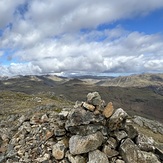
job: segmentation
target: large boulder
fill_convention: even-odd
[[[109,126],[108,124],[109,130],[111,130],[112,131],[122,129],[124,128],[125,122],[128,115],[123,109],[119,108],[119,110],[118,108],[110,118],[109,121]]]
[[[87,101],[90,105],[91,104],[95,106],[99,106],[101,103],[101,97],[98,92],[91,92],[93,93],[88,93],[87,97]]]
[[[159,161],[155,154],[154,154],[150,152],[148,152],[142,151],[143,155],[144,156],[147,163],[161,163],[161,161]]]
[[[126,163],[147,163],[145,157],[144,158],[143,154],[136,144],[134,144],[134,142],[129,138],[127,138],[120,146],[120,153],[123,159]]]
[[[89,162],[87,163],[109,163],[109,161],[105,153],[102,152],[98,150],[93,150],[95,151],[89,152]]]
[[[86,153],[92,151],[96,149],[100,146],[102,145],[104,139],[102,134],[101,132],[97,132],[97,133],[85,136],[75,135],[71,137],[69,141],[69,145],[70,153],[74,155],[79,154]]]
[[[136,143],[141,150],[149,152],[150,151],[154,151],[155,150],[154,143],[154,139],[151,137],[147,137],[147,136],[143,134],[139,134],[136,139]]]
[[[68,116],[68,120],[66,122],[65,127],[68,131],[70,129],[68,128],[75,127],[75,128],[82,125],[87,125],[91,123],[102,123],[104,119],[105,118],[101,115],[95,115],[93,112],[87,111],[84,109],[80,107],[79,107],[75,109],[72,109],[69,115]]]

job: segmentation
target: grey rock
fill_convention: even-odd
[[[93,150],[97,149],[102,144],[103,140],[104,139],[102,134],[101,132],[97,132],[97,133],[86,136],[82,136],[76,135],[72,136],[69,141],[69,145],[70,153],[74,155],[79,154],[86,153]]]
[[[123,130],[121,131],[114,131],[114,136],[115,136],[118,143],[123,139],[128,137],[127,133]]]
[[[69,130],[71,133],[72,134],[76,135],[75,134],[84,136],[95,133],[98,131],[101,131],[105,136],[108,135],[108,130],[106,126],[99,124],[87,124],[89,125],[85,125],[77,126],[69,127]]]
[[[147,163],[145,157],[144,157],[142,152],[140,150],[137,145],[135,145],[133,141],[129,138],[127,138],[120,146],[120,153],[123,159],[126,163]]]
[[[88,103],[93,105],[96,106],[100,105],[101,103],[101,97],[98,92],[91,92],[93,93],[88,93],[87,97],[87,101]]]
[[[44,162],[49,160],[50,158],[50,154],[46,153],[41,157],[37,157],[39,158],[35,159],[36,162]]]
[[[148,128],[154,132],[157,133],[163,134],[163,124],[160,123],[156,121],[147,119],[147,118],[142,117],[138,116],[135,116],[133,120],[136,124],[140,125],[141,127],[144,126]]]
[[[157,157],[155,156],[157,155],[152,154],[154,153],[142,151],[143,156],[145,157],[146,163],[161,163],[161,161],[159,161]]]
[[[68,120],[66,122],[65,127],[68,131],[69,129],[69,127],[84,125],[86,125],[92,122],[92,123],[101,122],[105,119],[104,118],[102,115],[94,115],[93,112],[87,111],[80,107],[81,108],[72,109],[69,115],[68,116]]]
[[[107,156],[109,158],[115,157],[115,156],[119,155],[119,152],[114,149],[111,149],[109,145],[104,145],[103,150],[103,151]]]
[[[109,163],[109,161],[106,155],[107,154],[105,154],[102,152],[98,150],[93,150],[95,151],[89,152],[89,159],[88,163]]]
[[[118,108],[110,118],[109,121],[109,126],[108,126],[111,131],[122,129],[124,128],[125,122],[128,115],[123,109],[119,108],[119,110]]]
[[[66,119],[69,113],[69,111],[63,110],[59,113],[60,120],[61,119]]]
[[[149,152],[150,151],[154,151],[155,149],[154,145],[154,141],[152,137],[148,137],[143,134],[139,134],[136,139],[136,143],[141,150]]]
[[[123,160],[117,159],[115,163],[125,163]]]
[[[117,141],[115,141],[117,140],[112,137],[109,137],[109,140],[108,138],[107,142],[110,148],[115,149],[116,149],[116,148],[118,145]]]
[[[138,136],[138,132],[136,128],[132,125],[126,125],[125,130],[126,128],[127,133],[129,138],[134,139]]]
[[[54,135],[57,137],[64,136],[66,133],[66,131],[63,127],[62,129],[58,128],[54,131]]]
[[[52,156],[57,160],[60,160],[64,158],[65,154],[66,147],[65,146],[65,145],[59,142],[57,143],[53,146],[52,152]]]
[[[72,154],[68,154],[68,160],[72,163],[86,163],[86,159],[82,156],[81,155],[77,155],[73,156]]]

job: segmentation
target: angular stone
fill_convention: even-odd
[[[120,145],[120,149],[119,150],[121,155],[123,159],[126,163],[147,163],[145,157],[144,158],[143,154],[138,147],[130,138],[128,138]]]
[[[64,136],[66,134],[66,130],[64,128],[62,129],[59,128],[54,131],[54,135],[59,137],[60,136]]]
[[[143,156],[144,156],[147,163],[161,163],[161,161],[159,161],[157,157],[155,156],[157,155],[152,154],[154,153],[142,151]]]
[[[138,132],[136,128],[132,125],[127,125],[125,128],[127,132],[129,138],[134,139],[136,139],[134,138],[138,136]]]
[[[117,159],[115,163],[125,163],[123,160]]]
[[[113,149],[115,149],[116,148],[118,144],[116,140],[117,139],[112,138],[114,137],[109,137],[109,139],[107,141],[109,147]]]
[[[128,137],[127,133],[123,130],[121,131],[114,131],[114,135],[116,138],[119,143],[122,139],[123,139]]]
[[[93,93],[88,93],[87,97],[87,101],[88,103],[93,105],[96,106],[100,105],[101,103],[101,97],[98,92],[91,92]]]
[[[49,121],[47,120],[49,120],[47,115],[45,114],[41,116],[41,121],[40,119],[41,123],[45,123]]]
[[[40,115],[38,114],[34,114],[30,120],[30,124],[35,124],[33,125],[40,123]]]
[[[154,141],[152,137],[148,137],[143,134],[139,134],[136,139],[136,143],[141,150],[149,152],[150,151],[154,151],[155,149],[154,145]]]
[[[115,156],[119,155],[119,152],[115,150],[110,148],[108,145],[104,145],[103,150],[103,151],[107,156],[109,158],[115,157]]]
[[[28,118],[24,116],[26,115],[22,115],[18,120],[20,126],[26,119]]]
[[[102,114],[107,118],[111,117],[111,115],[112,115],[114,110],[112,102],[109,102],[105,108],[104,109]]]
[[[69,145],[70,153],[74,155],[79,154],[86,153],[93,150],[97,149],[102,143],[104,139],[103,136],[101,132],[97,132],[97,133],[86,136],[82,136],[76,135],[72,136],[69,141]]]
[[[90,111],[94,111],[95,110],[95,106],[92,105],[85,102],[83,103],[83,107],[89,110]]]
[[[95,151],[89,152],[89,159],[88,163],[109,163],[109,161],[105,153],[102,152],[98,150],[93,150]]]
[[[44,162],[50,159],[50,154],[46,153],[45,152],[44,156],[40,157],[34,160],[37,162]]]
[[[62,110],[59,114],[60,119],[66,119],[69,113],[69,111]]]
[[[123,109],[119,108],[119,110],[118,108],[110,118],[109,121],[109,126],[108,126],[111,131],[118,130],[119,129],[123,129],[125,124],[125,121],[128,115]]]
[[[68,154],[68,160],[72,163],[86,163],[86,159],[82,156],[78,155],[74,156],[70,154]]]
[[[59,142],[57,143],[53,146],[52,153],[53,157],[57,160],[59,160],[63,159],[65,155],[65,151],[66,149],[65,145]]]
[[[108,135],[108,131],[107,127],[99,124],[89,124],[87,125],[76,126],[70,127],[69,128],[70,133],[76,135],[74,134],[78,135],[85,136],[87,135],[97,133],[95,132],[100,131],[104,134],[102,135]]]
[[[104,118],[102,115],[94,115],[94,113],[89,111],[84,110],[86,109],[81,108],[77,108],[72,110],[71,110],[70,114],[68,116],[68,120],[66,122],[65,127],[68,131],[69,129],[69,127],[76,126],[84,125],[88,124],[92,122],[92,123],[101,122],[105,119]]]
[[[147,118],[142,117],[138,116],[134,116],[136,117],[132,120],[137,124],[141,126],[141,127],[144,126],[148,128],[154,132],[157,133],[163,134],[163,124],[160,123],[156,121],[147,119]]]

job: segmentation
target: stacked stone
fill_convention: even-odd
[[[64,108],[60,113],[50,112],[46,114],[40,114],[42,113],[35,114],[30,118],[27,116],[21,116],[18,120],[19,122],[16,131],[12,135],[6,134],[12,130],[5,132],[1,129],[0,135],[1,137],[0,141],[1,145],[0,152],[0,162],[11,163],[16,163],[20,162],[27,163],[31,162],[36,163],[42,162],[47,163],[99,163],[161,163],[163,154],[162,149],[155,146],[154,140],[138,132],[138,130],[131,124],[125,123],[129,115],[121,108],[114,110],[112,102],[105,104],[98,92],[88,93],[86,102],[77,102],[74,108]]]

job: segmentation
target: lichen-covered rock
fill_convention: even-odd
[[[89,159],[88,163],[109,163],[109,161],[105,153],[102,152],[98,150],[93,150],[95,151],[89,152]]]
[[[147,163],[145,157],[144,157],[142,152],[140,150],[137,145],[135,145],[133,141],[129,138],[127,138],[120,146],[120,153],[123,159],[126,163]]]
[[[145,157],[146,163],[161,163],[161,161],[159,161],[155,154],[154,154],[150,152],[148,152],[142,151],[143,156]]]
[[[148,137],[143,134],[139,134],[136,139],[136,143],[141,150],[149,152],[150,151],[154,151],[155,149],[154,145],[154,141],[152,137]]]
[[[103,151],[107,156],[109,158],[115,157],[115,156],[119,155],[119,152],[114,149],[110,148],[110,146],[108,145],[104,145],[103,150]]]
[[[93,93],[88,93],[87,97],[87,101],[90,105],[91,104],[95,106],[99,106],[101,103],[101,97],[98,92],[91,92]]]
[[[109,102],[105,108],[104,109],[102,114],[107,118],[111,117],[111,115],[112,115],[114,110],[112,102]]]
[[[134,122],[142,127],[143,126],[147,127],[148,128],[154,132],[157,133],[163,134],[163,124],[160,123],[156,121],[147,119],[147,118],[142,117],[138,116],[135,116],[133,119]]]
[[[119,110],[118,108],[110,118],[109,121],[109,125],[108,126],[111,131],[122,129],[124,128],[125,122],[126,119],[128,115],[123,109],[119,108]]]
[[[118,144],[116,140],[116,139],[113,138],[113,137],[109,137],[109,139],[107,141],[109,147],[113,149],[117,149],[115,148],[119,145]]]
[[[64,158],[65,154],[66,147],[65,146],[63,143],[57,142],[59,143],[57,143],[53,146],[52,153],[53,157],[57,160],[60,160]]]
[[[128,137],[127,133],[123,130],[121,131],[114,131],[114,136],[115,136],[118,143],[123,139]]]
[[[68,160],[72,163],[86,163],[86,160],[83,156],[79,155],[75,155],[75,156],[71,154],[68,154]]]
[[[138,132],[136,128],[132,125],[126,125],[125,130],[126,128],[127,133],[129,138],[134,139],[138,136]]]
[[[102,134],[101,132],[97,132],[97,133],[85,136],[81,136],[77,135],[72,136],[69,141],[69,145],[70,153],[74,155],[79,154],[86,153],[93,150],[97,149],[102,143],[104,139]]]
[[[105,126],[101,124],[87,124],[89,125],[84,125],[69,127],[69,130],[71,134],[76,135],[86,136],[87,135],[96,133],[97,131],[101,131],[103,135],[107,136],[108,134],[108,128]]]
[[[82,125],[87,125],[91,123],[98,123],[103,122],[104,118],[102,115],[95,115],[93,112],[87,111],[84,109],[80,107],[81,108],[72,109],[69,115],[68,116],[68,120],[66,122],[65,127],[68,131],[69,130],[69,126],[70,127],[76,126],[75,127]]]

